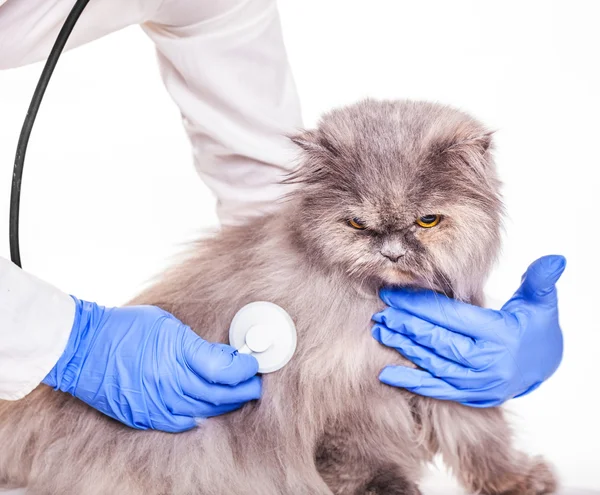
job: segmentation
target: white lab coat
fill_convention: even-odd
[[[216,195],[219,218],[224,223],[232,223],[240,216],[268,210],[283,192],[277,182],[289,168],[290,146],[285,135],[301,127],[298,98],[284,47],[275,0],[90,0],[71,36],[67,48],[72,48],[133,24],[139,24],[156,45],[162,77],[169,93],[181,110],[184,125],[192,143],[195,165],[199,174]],[[24,396],[37,386],[54,365],[64,350],[73,323],[74,303],[70,296],[21,270],[8,261],[0,258],[0,399],[14,400]],[[0,69],[6,69],[45,59],[63,23],[75,0],[0,0]]]

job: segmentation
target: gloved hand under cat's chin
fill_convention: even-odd
[[[240,354],[230,345],[209,343],[196,335],[191,329],[166,311],[154,306],[134,306],[119,308],[106,308],[74,298],[76,302],[75,321],[65,352],[44,380],[45,384],[73,395],[103,413],[133,428],[179,432],[194,428],[197,419],[222,414],[238,408],[246,402],[261,397],[261,380],[256,375],[259,365],[253,356]]]
[[[389,307],[374,316],[373,336],[382,344],[394,348],[422,369],[415,369],[399,366],[391,366],[384,368],[379,377],[383,383],[406,389],[417,394],[444,400],[450,400],[474,407],[488,407],[497,406],[512,398],[524,395],[535,389],[553,374],[561,362],[563,351],[563,338],[558,317],[557,293],[555,285],[567,265],[564,256],[544,256],[531,264],[523,276],[521,285],[512,298],[498,311],[466,304],[429,291],[387,289],[381,290],[381,298]]]

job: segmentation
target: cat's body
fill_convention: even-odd
[[[360,257],[362,263],[347,270],[342,263],[352,248],[337,243],[341,252],[330,258],[327,250],[336,250],[328,236],[347,235],[348,226],[326,218],[335,201],[343,204],[346,191],[315,208],[311,191],[325,180],[310,161],[318,158],[313,154],[303,168],[310,176],[296,176],[308,193],[292,195],[279,212],[229,229],[198,245],[190,259],[173,269],[133,303],[155,304],[174,314],[209,341],[226,342],[229,324],[237,309],[254,300],[269,300],[287,309],[298,327],[298,348],[291,362],[278,372],[264,376],[263,399],[228,415],[209,419],[193,431],[176,435],[129,429],[100,415],[75,399],[42,387],[17,403],[0,402],[0,486],[28,486],[33,493],[48,494],[239,495],[416,494],[419,471],[438,451],[469,490],[483,493],[532,495],[552,492],[555,481],[546,466],[512,450],[510,434],[499,409],[480,410],[417,396],[379,383],[378,373],[389,364],[411,365],[400,354],[377,343],[371,335],[371,316],[384,307],[376,294],[383,281],[376,277],[377,262]],[[392,283],[424,286],[447,292],[467,301],[481,302],[481,287],[498,245],[496,224],[489,239],[475,239],[492,252],[468,254],[468,266],[455,262],[439,269],[409,274],[409,267],[396,274],[396,265],[381,265]],[[397,118],[394,110],[407,104],[370,102],[354,108],[367,115],[365,122],[384,111],[383,120]],[[415,105],[417,122],[436,117],[435,110],[444,107]],[[298,141],[308,154],[323,152],[322,143],[304,137]],[[425,234],[408,227],[416,253],[424,235],[450,235],[451,223],[444,234]],[[397,148],[398,144],[379,142],[370,157]],[[307,210],[327,229],[307,226]],[[447,108],[448,115],[461,118],[474,127],[474,121]],[[395,201],[392,197],[381,211],[387,216]],[[427,260],[414,257],[410,262],[425,267]],[[425,140],[427,126],[416,129]],[[489,173],[490,187],[498,187]],[[355,242],[377,242],[374,237]],[[366,245],[354,244],[356,250]]]

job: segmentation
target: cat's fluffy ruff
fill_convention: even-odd
[[[298,350],[288,365],[276,373],[264,376],[263,398],[232,414],[207,420],[199,429],[178,435],[131,430],[107,418],[73,398],[41,386],[21,402],[0,402],[0,486],[26,486],[35,494],[243,495],[386,494],[418,494],[419,469],[438,451],[470,492],[529,495],[553,492],[556,483],[547,465],[513,450],[509,430],[499,409],[471,409],[454,403],[432,400],[381,384],[376,376],[386,364],[409,364],[399,353],[378,344],[370,335],[370,316],[384,307],[376,295],[377,288],[387,284],[424,286],[470,302],[481,302],[481,287],[498,251],[501,210],[498,183],[490,151],[490,135],[476,120],[451,108],[427,103],[366,101],[325,115],[318,128],[293,138],[304,149],[300,169],[289,181],[299,183],[277,213],[226,229],[213,238],[196,244],[187,260],[166,273],[159,282],[132,303],[155,304],[173,313],[207,340],[225,342],[230,321],[238,308],[254,300],[270,300],[285,308],[297,323]],[[440,214],[443,218],[438,227],[423,230],[413,223],[421,215]],[[406,254],[395,264],[380,254],[382,243],[392,243]],[[358,217],[368,228],[358,232],[347,223]]]

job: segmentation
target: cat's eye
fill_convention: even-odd
[[[426,228],[430,228],[434,227],[440,223],[441,217],[440,215],[426,215],[417,219],[416,222],[420,227]]]
[[[355,217],[355,218],[349,220],[348,223],[350,226],[358,230],[362,230],[366,229],[366,224],[359,219]]]

